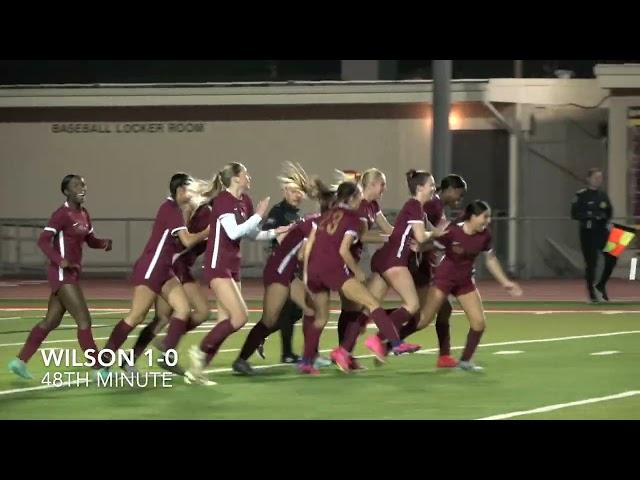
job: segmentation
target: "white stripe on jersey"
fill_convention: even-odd
[[[145,279],[149,279],[154,269],[163,247],[167,237],[169,230],[165,229],[162,237],[157,247],[151,262],[145,274]]]
[[[301,240],[284,258],[281,262],[277,269],[277,271],[280,275],[284,271],[294,255],[296,255],[299,250],[303,244],[305,240]]]
[[[399,248],[397,252],[397,258],[400,258],[402,254],[402,251],[404,247],[406,240],[407,237],[411,231],[412,227],[412,226],[409,222],[401,238],[401,242]],[[412,222],[415,223],[421,223],[419,222]]]
[[[64,242],[63,233],[62,230],[59,234],[59,244],[61,257],[64,258],[65,254],[65,249]],[[59,277],[59,281],[63,281],[64,275],[64,270],[63,268],[59,266],[58,271]]]
[[[217,263],[217,258],[218,254],[221,230],[221,226],[220,217],[216,220],[216,227],[214,245],[211,264],[211,268],[215,270]]]

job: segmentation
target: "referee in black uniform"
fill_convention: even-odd
[[[586,263],[585,278],[590,301],[595,303],[601,300],[609,301],[606,289],[606,284],[617,262],[617,258],[603,251],[609,235],[608,225],[613,213],[611,203],[607,194],[600,189],[603,182],[603,171],[597,168],[591,168],[588,173],[587,179],[588,187],[577,191],[571,206],[571,217],[580,223],[579,233],[582,252]],[[595,284],[595,272],[599,254],[604,256],[604,268],[600,280]]]
[[[292,186],[287,185],[283,187],[284,199],[280,202],[272,207],[268,214],[267,218],[262,225],[262,230],[267,230],[288,225],[300,219],[299,205],[304,198],[304,193],[300,190]],[[302,310],[290,299],[288,299],[282,309],[278,321],[278,326],[281,334],[282,342],[282,350],[281,363],[298,363],[299,357],[292,350],[293,329],[295,324],[302,316]],[[262,344],[257,352],[264,358]],[[273,240],[271,246],[272,250],[277,245],[277,241]]]

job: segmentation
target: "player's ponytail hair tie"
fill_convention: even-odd
[[[414,169],[411,169],[406,172],[406,177],[409,179],[413,178],[417,173],[418,172]]]
[[[212,198],[216,196],[220,193],[226,188],[230,186],[232,178],[239,175],[243,171],[247,169],[241,163],[233,162],[226,165],[216,174],[212,180],[213,185],[212,190]]]

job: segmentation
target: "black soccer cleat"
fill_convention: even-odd
[[[253,376],[257,373],[251,366],[248,361],[240,358],[237,358],[232,365],[232,370],[236,373],[247,376]]]
[[[296,364],[299,362],[300,358],[299,356],[293,353],[289,353],[289,354],[282,355],[281,359],[281,363],[290,364]]]

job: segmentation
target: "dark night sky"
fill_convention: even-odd
[[[0,85],[51,83],[147,83],[253,81],[321,80],[340,80],[340,60],[139,60],[12,60],[0,62]],[[640,62],[640,60],[524,60],[524,77],[552,77],[555,69],[573,70],[577,78],[593,78],[593,66],[598,63],[609,63]],[[513,77],[513,60],[453,60],[453,78]],[[418,78],[431,79],[431,60],[398,60],[397,79]]]

